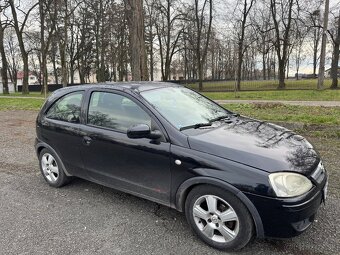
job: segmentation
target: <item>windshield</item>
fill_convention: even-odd
[[[220,117],[226,116],[230,112],[219,106],[197,93],[189,89],[182,87],[169,87],[167,88],[162,88],[141,92],[141,95],[160,113],[172,124],[178,129],[181,129],[185,127],[193,126],[199,124],[209,123],[211,121]]]

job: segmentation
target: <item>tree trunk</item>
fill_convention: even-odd
[[[29,72],[28,59],[28,55],[25,51],[25,53],[22,52],[23,68],[23,77],[22,90],[22,94],[29,94],[29,87],[28,89],[29,83],[28,79],[29,77]]]
[[[279,75],[278,75],[279,77],[279,82],[278,89],[285,89],[285,65],[283,60],[279,60],[278,62],[279,66],[279,71],[278,69]]]
[[[67,71],[66,54],[66,46],[63,42],[60,46],[60,58],[61,68],[61,72],[62,78],[61,76],[62,82],[63,87],[66,87],[68,83]]]
[[[4,46],[3,40],[4,38],[4,28],[2,27],[1,20],[1,15],[0,17],[0,50],[2,62],[1,74],[2,78],[3,90],[3,94],[9,94],[8,81],[8,65],[5,51]]]
[[[242,41],[242,45],[240,45],[239,44],[238,54],[237,71],[236,75],[237,77],[236,88],[234,88],[238,91],[242,90],[241,89],[241,82],[242,68],[242,64],[243,60],[242,62],[243,54],[243,41]],[[240,44],[241,44],[241,42],[239,42]]]
[[[78,61],[78,69],[80,82],[81,84],[85,84],[85,78],[83,64],[82,62],[84,61],[80,59]]]
[[[42,75],[42,89],[41,93],[46,97],[48,92],[47,81],[48,80],[47,73],[47,58],[45,40],[45,16],[44,3],[43,1],[39,1],[39,5],[40,23],[40,40],[41,46],[40,50],[41,58],[40,75],[40,79]]]
[[[263,80],[266,80],[266,57],[265,53],[262,53],[262,68],[263,66],[262,72]]]
[[[62,38],[59,38],[60,42],[59,44],[61,68],[62,78],[62,83],[63,87],[66,87],[68,83],[68,76],[67,65],[66,54],[66,50],[68,39],[68,14],[69,16],[68,9],[68,0],[64,0],[65,7],[64,20],[64,25],[63,29]]]
[[[313,51],[313,77],[316,78],[317,61],[318,46],[319,44],[320,37],[320,33],[319,28],[314,28],[314,32]]]
[[[150,80],[153,81],[154,79],[154,60],[153,43],[153,38],[152,29],[152,25],[150,25],[149,32],[150,30],[149,34],[149,38],[150,42],[149,40],[150,50]]]
[[[333,52],[331,68],[331,74],[332,82],[331,89],[337,89],[338,87],[338,81],[339,65],[338,67],[340,50],[339,48],[340,46],[340,12],[339,10],[338,22],[337,26],[337,30],[336,35],[333,41],[334,46],[333,47]]]
[[[199,84],[199,91],[202,91],[203,89],[203,64],[201,63],[200,62],[198,68]]]
[[[124,0],[127,20],[129,31],[130,53],[130,60],[132,76],[132,80],[138,81],[143,80],[148,80],[147,60],[145,43],[144,36],[144,23],[143,4],[143,0]]]
[[[324,20],[323,28],[322,41],[320,58],[319,73],[317,87],[318,90],[322,90],[323,89],[325,66],[325,57],[326,53],[327,35],[328,23],[329,5],[329,0],[325,0]]]

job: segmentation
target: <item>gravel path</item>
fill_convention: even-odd
[[[38,167],[38,163],[33,147],[35,132],[34,122],[37,112],[31,111],[0,111],[0,146],[0,254],[157,254],[227,254],[215,250],[200,242],[190,231],[183,215],[175,210],[83,180],[77,179],[63,188],[57,189],[48,186],[40,175]],[[309,230],[300,236],[292,239],[282,240],[256,240],[237,254],[290,254],[297,255],[340,254],[340,217],[339,170],[340,140],[324,140],[315,138],[311,140],[320,151],[331,176],[329,190],[329,197],[326,205],[321,206],[317,220]]]

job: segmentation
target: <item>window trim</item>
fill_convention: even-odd
[[[72,91],[68,93],[62,95],[56,99],[45,109],[44,113],[44,117],[49,120],[58,121],[60,121],[64,123],[81,124],[81,119],[83,104],[84,104],[86,95],[85,90],[75,90],[77,91]],[[48,117],[47,116],[48,111],[58,102],[59,102],[64,98],[69,95],[73,94],[77,94],[75,93],[82,93],[82,98],[80,103],[80,107],[79,122],[76,123],[63,120],[57,119],[52,118]]]

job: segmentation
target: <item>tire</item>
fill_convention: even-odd
[[[214,248],[226,251],[234,251],[239,250],[248,244],[252,239],[254,235],[254,224],[251,215],[246,207],[235,195],[230,192],[215,186],[204,185],[200,185],[193,188],[188,195],[185,202],[185,214],[188,222],[193,231],[197,234],[200,239]]]
[[[69,182],[70,181],[70,177],[68,177],[65,173],[61,163],[59,159],[55,154],[55,153],[50,150],[46,148],[45,148],[40,152],[39,157],[39,164],[41,172],[45,180],[50,186],[58,188],[63,186]]]

